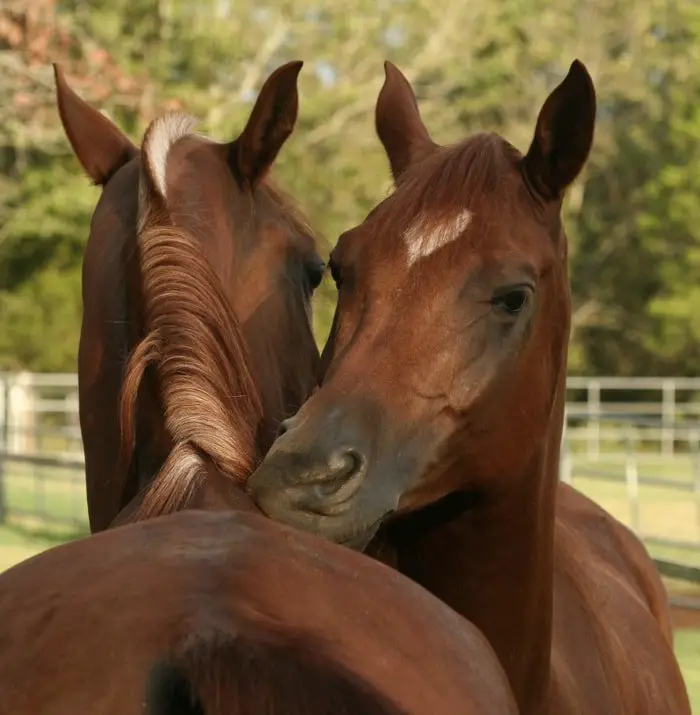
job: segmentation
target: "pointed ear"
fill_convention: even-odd
[[[375,114],[376,131],[384,147],[388,157],[395,182],[399,180],[406,168],[434,151],[438,145],[432,141],[420,115],[416,98],[413,90],[407,79],[397,67],[389,61],[384,61],[385,81],[378,97]]]
[[[303,61],[292,61],[278,68],[264,83],[247,123],[242,133],[230,146],[230,153],[232,168],[236,174],[253,189],[261,182],[271,167],[283,145],[293,131],[298,113],[298,98],[297,79],[303,65]]]
[[[91,107],[70,88],[59,65],[53,64],[56,85],[58,109],[64,129],[74,151],[85,172],[96,185],[104,185],[115,172],[138,154],[138,150],[131,142],[112,122],[99,112]]]
[[[522,162],[523,169],[533,188],[547,200],[558,200],[565,190],[576,178],[586,163],[593,141],[596,110],[596,97],[593,82],[584,65],[576,59],[565,78],[551,93],[540,110],[532,143]]]

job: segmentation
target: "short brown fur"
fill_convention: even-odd
[[[385,566],[354,552],[277,525],[257,514],[189,510],[116,528],[47,551],[0,574],[0,710],[17,715],[92,713],[107,715],[281,715],[517,715],[504,672],[482,634],[425,591]]]

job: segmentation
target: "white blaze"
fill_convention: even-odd
[[[156,188],[163,198],[166,198],[166,174],[168,154],[172,146],[180,139],[191,134],[196,124],[196,120],[187,114],[179,113],[170,113],[154,120],[143,147],[143,151],[150,170]]]
[[[414,223],[404,231],[403,238],[407,250],[409,268],[419,260],[427,257],[460,237],[468,225],[471,219],[471,212],[465,208],[455,216],[437,223],[430,223],[425,214],[421,214]]]

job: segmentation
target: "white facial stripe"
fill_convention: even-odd
[[[428,257],[441,248],[459,238],[468,225],[471,219],[471,212],[465,208],[456,216],[436,224],[429,225],[429,221],[425,215],[420,215],[416,221],[404,232],[403,239],[407,249],[409,267],[421,259]]]
[[[187,114],[179,113],[170,113],[154,120],[147,134],[143,147],[143,152],[156,188],[163,198],[166,198],[166,172],[168,155],[171,148],[178,140],[192,133],[196,124],[196,120]]]

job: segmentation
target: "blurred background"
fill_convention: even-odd
[[[387,163],[374,132],[373,108],[383,79],[383,59],[394,60],[414,84],[426,124],[436,140],[446,144],[477,130],[497,130],[522,150],[527,150],[539,106],[576,57],[586,63],[597,85],[599,108],[595,146],[587,168],[565,203],[574,301],[567,421],[560,474],[638,532],[658,562],[673,598],[678,654],[700,713],[700,379],[700,277],[700,3],[685,0],[440,0],[0,0],[0,570],[44,548],[87,532],[75,371],[81,309],[80,270],[90,216],[100,193],[83,175],[64,136],[56,110],[51,62],[60,62],[76,92],[112,117],[137,143],[147,123],[165,109],[182,108],[200,118],[202,131],[223,142],[238,135],[263,80],[277,65],[294,58],[307,61],[300,77],[301,107],[297,129],[280,156],[276,171],[325,237],[324,255],[342,231],[358,223],[390,187]],[[325,339],[334,305],[334,289],[327,280],[316,295],[315,318],[319,342]]]

